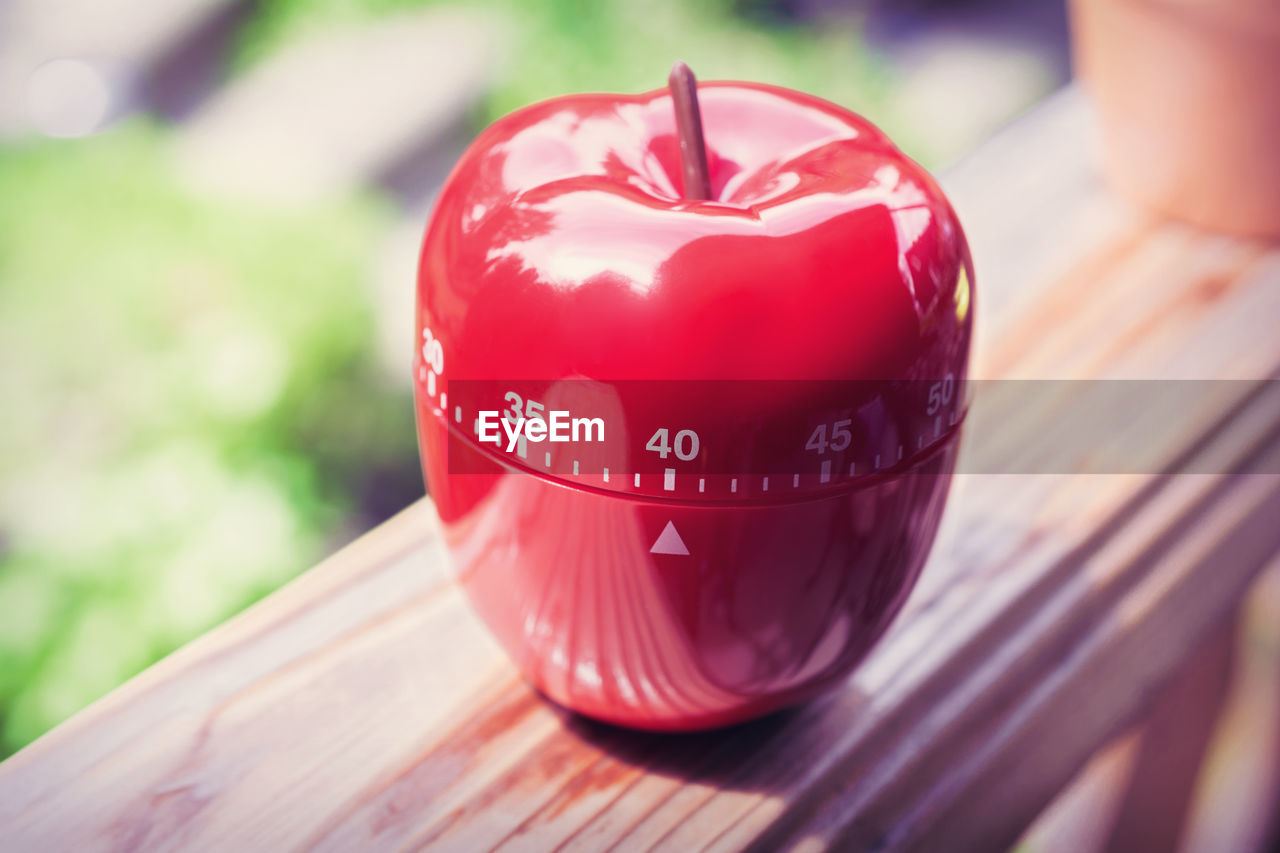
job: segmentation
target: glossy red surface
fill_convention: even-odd
[[[830,104],[795,92],[746,84],[703,84],[700,88],[714,200],[682,201],[674,116],[666,90],[640,96],[579,96],[538,104],[498,121],[475,141],[443,188],[424,241],[419,272],[417,395],[424,468],[460,576],[478,610],[527,676],[557,702],[601,719],[644,728],[683,729],[731,723],[801,699],[847,674],[881,634],[909,591],[936,533],[963,415],[973,300],[967,246],[953,212],[933,180],[866,121]],[[477,440],[477,413],[511,408],[507,394],[603,419],[604,442],[528,445],[515,452]],[[657,428],[693,433],[680,457],[646,448]]]

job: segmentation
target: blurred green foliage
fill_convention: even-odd
[[[0,421],[0,747],[13,750],[172,649],[227,617],[313,562],[362,522],[358,516],[361,493],[390,477],[401,494],[419,487],[410,400],[385,385],[372,360],[373,319],[365,284],[373,244],[391,214],[373,202],[353,202],[308,212],[272,212],[198,200],[179,188],[166,171],[167,149],[158,130],[136,124],[81,142],[39,142],[0,150]]]
[[[551,96],[580,91],[640,92],[664,86],[673,60],[684,59],[702,79],[744,79],[791,87],[819,95],[870,117],[909,151],[916,151],[925,140],[911,139],[913,128],[896,120],[891,108],[891,80],[886,67],[865,51],[856,14],[824,19],[819,26],[793,21],[770,12],[773,4],[756,0],[476,0],[460,4],[457,0],[262,0],[260,13],[244,35],[239,63],[244,67],[289,40],[317,30],[413,8],[432,6],[462,6],[479,14],[488,14],[505,32],[510,50],[478,118],[484,125],[514,109]]]

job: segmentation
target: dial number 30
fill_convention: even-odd
[[[443,374],[444,368],[444,355],[441,343],[433,334],[429,328],[423,326],[421,352],[423,362],[428,365],[437,374]]]

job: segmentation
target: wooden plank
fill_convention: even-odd
[[[1136,730],[1126,734],[1096,754],[1072,783],[1057,796],[1051,805],[1043,811],[1014,848],[1029,853],[1099,853],[1104,849],[1128,783],[1141,740],[1141,732]]]
[[[1144,445],[1154,473],[1138,475],[963,474],[926,574],[891,633],[843,689],[790,712],[730,730],[693,736],[656,736],[619,731],[576,719],[539,700],[517,679],[447,579],[429,505],[420,505],[253,610],[201,639],[0,766],[0,846],[274,847],[287,845],[387,849],[432,843],[442,847],[740,849],[807,848],[831,843],[886,848],[1008,845],[1093,753],[1140,718],[1280,546],[1280,477],[1243,473],[1280,457],[1280,399],[1257,390],[1280,366],[1273,318],[1280,315],[1280,252],[1123,215],[1126,227],[1089,231],[1081,212],[1101,197],[1082,143],[1083,104],[1068,95],[962,168],[991,176],[957,201],[973,232],[981,286],[985,258],[993,258],[992,289],[979,291],[983,376],[1236,376],[1247,380],[1161,430],[1117,437]],[[996,260],[1034,212],[1036,232],[1084,227],[1090,236],[1063,235],[1075,247],[1023,282]],[[998,470],[1004,452],[1018,471],[1047,451],[1045,436],[1026,426],[1001,432],[967,438],[985,470]],[[1034,425],[1074,399],[1070,385],[1025,423]],[[1040,187],[1024,196],[1005,185]]]
[[[1226,850],[1250,853],[1274,850],[1280,832],[1280,740],[1280,558],[1275,559],[1250,592],[1245,602],[1239,661],[1235,683],[1211,746],[1181,849],[1190,853],[1215,853]]]
[[[250,0],[113,0],[109,3],[92,0],[14,0],[0,4],[0,136],[34,133],[28,113],[32,76],[45,62],[68,60],[81,63],[89,76],[78,89],[46,91],[46,97],[75,99],[93,95],[82,87],[100,86],[108,100],[100,119],[104,122],[132,110],[154,110],[171,117],[184,113],[207,91],[221,70],[235,29],[251,9]]]
[[[1155,702],[1155,708],[1144,724],[1141,745],[1106,848],[1117,853],[1133,850],[1176,850],[1184,834],[1192,800],[1208,746],[1223,709],[1235,665],[1239,623],[1233,615],[1193,656]]]
[[[260,806],[277,795],[281,768],[305,774],[289,780],[295,809],[324,808],[327,796],[341,796],[342,788],[328,785],[316,762],[350,782],[374,776],[383,765],[423,748],[419,741],[452,710],[437,697],[466,695],[502,658],[497,648],[467,614],[456,588],[446,580],[432,509],[425,503],[412,508],[209,635],[164,660],[94,706],[93,719],[74,717],[39,749],[23,751],[2,765],[7,784],[0,785],[0,840],[40,836],[37,803],[76,802],[75,812],[60,818],[62,832],[114,846],[153,846],[197,834],[203,820],[219,821],[256,801]],[[119,788],[118,777],[137,773],[152,780],[140,802]],[[446,639],[467,652],[438,657],[439,666],[420,666],[434,645]],[[242,830],[257,839],[271,838],[271,833],[249,820]],[[361,711],[355,724],[329,728],[355,708]],[[240,744],[233,751],[215,748],[224,736]],[[413,717],[414,726],[392,725],[389,716]],[[275,735],[265,736],[263,725],[280,726]],[[373,742],[346,749],[371,733]],[[376,694],[373,707],[357,700]],[[448,635],[423,636],[426,627]],[[387,653],[390,646],[401,650],[401,658]]]
[[[279,202],[305,202],[344,193],[377,179],[411,196],[420,187],[422,176],[442,169],[441,156],[430,156],[434,146],[447,145],[487,86],[500,51],[501,34],[491,18],[458,7],[404,13],[359,27],[317,33],[285,48],[218,92],[181,130],[177,147],[179,165],[192,184],[209,192]]]
[[[1042,814],[1017,846],[1032,853],[1097,853],[1109,845],[1113,849],[1177,849],[1192,853],[1224,851],[1251,853],[1270,849],[1268,830],[1280,797],[1280,671],[1277,637],[1280,618],[1280,554],[1248,592],[1234,639],[1238,660],[1201,667],[1204,682],[1196,684],[1184,670],[1171,689],[1183,695],[1157,699],[1153,713],[1167,715],[1163,725],[1172,729],[1162,749],[1154,746],[1147,721],[1092,759],[1079,778]],[[1155,797],[1148,805],[1156,811],[1156,832],[1174,829],[1182,819],[1187,824],[1176,843],[1161,841],[1140,820],[1112,833],[1126,799],[1132,805],[1139,782],[1132,781],[1140,747],[1153,766],[1166,762],[1168,755],[1184,754],[1189,740],[1198,740],[1205,731],[1186,733],[1185,705],[1202,706],[1217,696],[1214,684],[1230,673],[1232,681],[1203,761],[1194,780],[1165,769],[1148,774],[1158,788],[1169,787],[1173,776],[1194,783],[1194,803],[1185,811],[1167,797]],[[1180,801],[1191,789],[1175,785],[1172,796]],[[1127,845],[1116,840],[1128,834],[1132,842]]]

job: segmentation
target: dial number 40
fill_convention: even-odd
[[[852,423],[852,419],[841,419],[829,425],[824,423],[817,425],[805,445],[805,449],[821,454],[831,451],[838,452],[844,451],[851,445],[852,435],[849,428]]]
[[[676,432],[673,444],[669,439],[668,428],[660,428],[654,433],[645,446],[647,450],[657,453],[664,461],[670,453],[674,452],[676,458],[682,461],[689,461],[697,457],[700,449],[700,441],[697,433],[692,430],[686,429]]]

